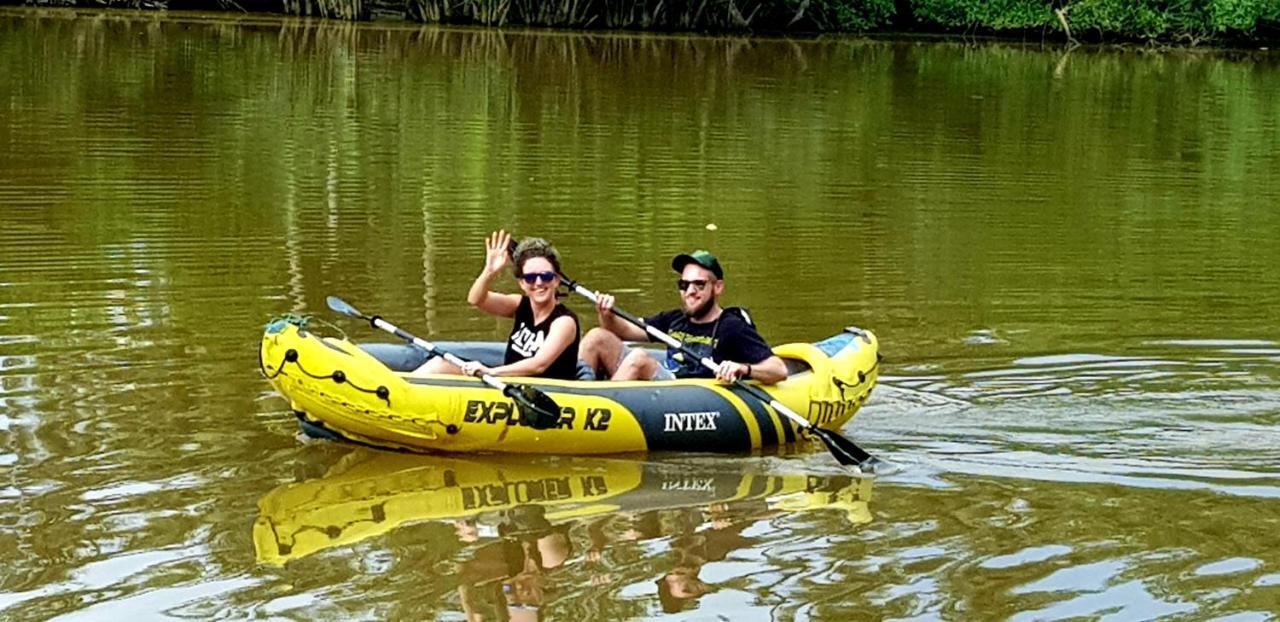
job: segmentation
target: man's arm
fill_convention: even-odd
[[[727,361],[722,362],[717,371],[717,377],[723,381],[730,382],[739,378],[745,379],[750,378],[765,384],[774,384],[785,379],[788,375],[786,366],[782,359],[772,354],[772,350],[747,317],[739,308],[724,310],[734,316],[732,330],[721,338],[732,340],[724,349]]]
[[[788,375],[786,366],[782,359],[776,355],[772,355],[767,358],[757,363],[749,364],[747,372],[749,378],[753,379],[765,384],[774,384],[787,378]]]
[[[597,313],[599,325],[617,335],[625,341],[643,341],[648,340],[648,335],[645,330],[617,316],[613,311],[615,299],[612,295],[596,292],[597,298]]]

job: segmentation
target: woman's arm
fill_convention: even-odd
[[[514,317],[522,296],[515,294],[507,294],[491,291],[490,284],[497,275],[486,270],[479,275],[473,283],[468,294],[468,302],[473,306],[492,315],[509,318]]]
[[[519,295],[494,292],[489,289],[494,278],[503,272],[510,262],[508,249],[511,239],[510,234],[501,230],[490,235],[486,240],[486,260],[483,270],[473,283],[468,294],[468,301],[471,305],[492,315],[509,318],[514,316],[520,301]]]

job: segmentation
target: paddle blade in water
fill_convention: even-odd
[[[819,437],[840,464],[848,466],[856,466],[865,473],[873,472],[875,466],[879,461],[851,441],[832,431],[816,427],[810,427],[810,431]]]
[[[536,429],[548,429],[556,426],[560,418],[560,408],[555,401],[543,392],[529,385],[509,385],[505,393],[514,400],[520,413],[520,421]]]

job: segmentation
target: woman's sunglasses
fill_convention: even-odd
[[[705,291],[709,281],[700,279],[696,280],[687,280],[681,279],[677,281],[678,291],[683,292],[688,289],[691,285],[695,287],[698,292]]]
[[[544,271],[540,272],[523,273],[520,277],[525,283],[532,285],[539,281],[545,283],[549,283],[553,282],[557,275],[552,271]]]

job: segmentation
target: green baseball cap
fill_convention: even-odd
[[[691,253],[677,255],[672,261],[672,268],[678,273],[682,273],[685,267],[690,263],[695,263],[709,270],[719,279],[723,279],[723,269],[715,256],[707,250],[697,250]]]

